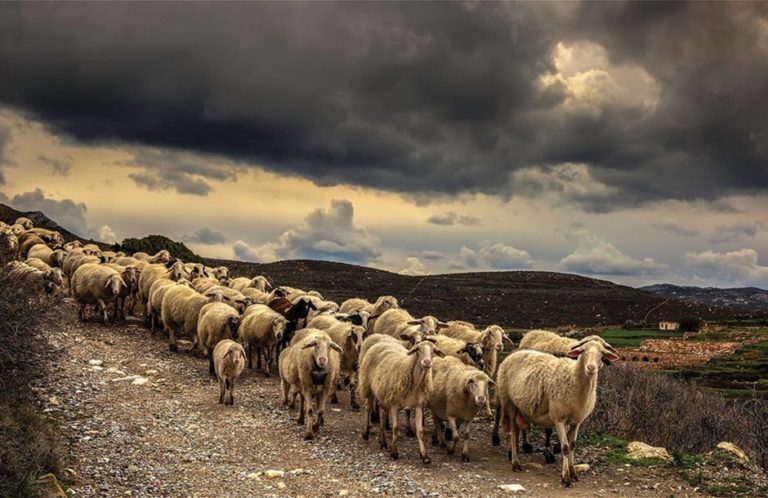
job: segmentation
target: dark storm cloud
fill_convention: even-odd
[[[701,232],[694,228],[685,226],[678,223],[672,222],[659,222],[652,225],[656,229],[668,232],[681,237],[687,237],[687,238],[700,236]]]
[[[442,3],[389,3],[75,4],[0,4],[0,100],[47,123],[55,131],[85,142],[136,144],[195,151],[263,165],[275,171],[307,177],[322,185],[342,183],[371,186],[409,194],[480,192],[507,196],[516,194],[510,172],[537,165],[545,172],[562,163],[589,163],[591,178],[610,188],[569,195],[568,200],[594,212],[666,198],[713,200],[730,193],[764,191],[768,185],[768,96],[768,5],[759,3],[701,3],[470,4]],[[612,64],[641,67],[660,85],[659,99],[651,113],[632,101],[613,100],[601,103],[597,113],[563,109],[568,90],[562,80],[543,87],[539,76],[555,71],[552,48],[559,42],[590,41],[604,46]],[[204,195],[212,188],[204,175],[185,171],[175,176],[166,168],[149,165],[131,178],[144,187]]]
[[[21,211],[40,211],[60,225],[82,236],[88,236],[90,233],[86,218],[87,207],[84,203],[80,203],[68,198],[57,200],[47,197],[44,191],[38,188],[37,189],[16,195],[9,199],[9,204],[14,208]]]
[[[11,159],[9,150],[11,146],[12,140],[10,127],[4,125],[0,122],[0,185],[5,185],[6,183],[5,177],[3,171],[3,167],[14,163]]]
[[[429,223],[439,225],[453,225],[458,224],[468,226],[473,226],[480,225],[482,221],[478,218],[470,215],[460,215],[452,211],[449,212],[441,213],[430,216],[427,221]]]
[[[181,239],[184,241],[209,245],[222,244],[229,240],[224,234],[208,226],[204,226],[195,231],[193,234],[186,235]]]
[[[74,161],[72,157],[68,155],[60,158],[56,158],[40,155],[37,159],[42,163],[51,167],[52,175],[68,176],[69,175],[74,164]]]

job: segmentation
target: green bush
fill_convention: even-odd
[[[201,262],[201,258],[190,250],[186,245],[180,242],[176,242],[164,236],[158,235],[150,235],[139,239],[135,238],[127,238],[120,244],[115,246],[115,250],[121,250],[129,255],[136,252],[145,252],[151,255],[156,253],[161,250],[168,250],[172,257],[180,259],[186,262]]]
[[[698,332],[701,328],[702,324],[702,320],[700,318],[693,316],[686,316],[679,319],[679,330],[682,332]]]

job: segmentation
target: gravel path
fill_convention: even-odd
[[[184,496],[207,497],[252,496],[508,496],[498,485],[519,483],[526,489],[524,496],[694,496],[694,490],[662,468],[622,467],[594,465],[570,491],[559,486],[559,465],[544,465],[540,454],[522,456],[526,472],[513,474],[503,449],[489,446],[491,422],[485,419],[476,423],[471,463],[462,463],[458,455],[450,457],[430,446],[431,466],[420,464],[414,438],[401,438],[401,460],[393,461],[379,449],[374,437],[365,443],[360,436],[360,413],[349,411],[348,397],[342,393],[340,405],[332,405],[316,441],[304,442],[302,429],[295,422],[295,416],[280,404],[277,378],[265,379],[260,372],[246,370],[239,381],[234,407],[218,405],[218,385],[207,373],[207,362],[186,352],[171,353],[159,334],[154,336],[138,321],[116,324],[78,323],[73,303],[67,303],[69,320],[50,329],[53,345],[61,350],[58,362],[52,366],[55,385],[41,386],[47,402],[45,409],[59,419],[72,445],[75,465],[67,472],[76,496]],[[592,462],[599,448],[579,448],[576,456],[580,462]]]

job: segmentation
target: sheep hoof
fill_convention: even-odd
[[[370,436],[369,432],[363,432],[362,437],[364,441],[368,441]]]
[[[314,435],[312,434],[305,434],[303,439],[306,441],[312,440],[314,439]]]
[[[221,404],[223,404],[224,400],[223,401],[223,396],[220,396],[219,399],[218,403]]]
[[[178,346],[174,344],[169,344],[169,350],[172,352],[177,352],[178,350]]]
[[[360,405],[356,402],[353,400],[350,405],[352,410],[358,410],[360,409]]]
[[[470,459],[469,455],[466,454],[462,454],[462,461],[466,463],[466,462],[470,462]]]
[[[414,437],[416,436],[415,432],[412,428],[408,427],[407,426],[405,433],[406,436],[409,437]]]
[[[501,444],[501,440],[499,436],[500,435],[494,434],[492,436],[492,446],[500,446]]]
[[[338,398],[336,397],[332,397],[330,401],[331,404],[338,404],[339,402]]]
[[[511,450],[508,450],[507,453],[507,457],[510,462],[512,459],[512,454]]]
[[[437,447],[441,446],[437,437],[433,435],[431,439],[431,442],[432,446]]]
[[[570,488],[571,486],[571,480],[567,477],[562,477],[561,481],[563,486],[567,488]]]
[[[386,450],[388,446],[388,445],[386,441],[380,441],[380,447],[382,450]]]
[[[522,465],[518,462],[513,462],[512,466],[512,470],[515,472],[522,472],[523,470]]]
[[[304,425],[304,420],[303,418],[299,418],[297,421],[297,425],[302,426],[300,425]]]
[[[390,451],[390,455],[393,460],[397,460],[399,457],[399,453],[397,449],[392,449],[394,450]]]
[[[545,463],[549,464],[554,463],[555,463],[556,460],[554,455],[550,452],[546,452],[545,450],[544,457]]]
[[[427,465],[431,464],[431,460],[429,456],[425,454],[421,458],[423,464]]]
[[[449,447],[448,449],[447,447],[447,454],[449,455],[453,455],[455,452],[454,448]]]
[[[524,453],[528,454],[532,454],[533,452],[533,446],[529,443],[525,443],[522,445],[522,449]]]
[[[371,423],[373,423],[375,424],[380,422],[380,417],[378,413],[376,412],[372,412],[370,417]]]
[[[561,452],[561,448],[559,443],[556,443],[552,445],[552,451],[554,454],[558,454]]]
[[[571,480],[575,482],[578,482],[579,480],[578,476],[573,466],[569,466],[569,473],[571,476]]]
[[[264,375],[265,378],[270,378],[271,376],[272,375],[268,372],[265,372]]]

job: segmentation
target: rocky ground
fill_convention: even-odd
[[[364,443],[360,435],[360,415],[349,410],[347,396],[341,395],[341,405],[333,405],[317,440],[304,442],[302,429],[295,424],[295,416],[279,403],[278,378],[265,379],[260,372],[246,370],[237,389],[234,407],[218,405],[218,384],[208,376],[206,361],[184,352],[172,353],[158,334],[154,336],[137,320],[119,324],[78,323],[73,303],[65,304],[71,312],[48,332],[59,353],[49,383],[35,387],[46,401],[44,410],[56,418],[70,443],[74,462],[61,478],[76,496],[356,496],[492,496],[509,494],[498,486],[520,483],[526,496],[670,496],[694,496],[698,492],[666,467],[639,467],[596,463],[604,448],[590,445],[577,450],[577,461],[592,465],[571,490],[564,491],[559,485],[559,465],[544,465],[541,454],[523,455],[524,473],[513,473],[502,449],[490,446],[490,420],[477,421],[471,463],[462,463],[459,456],[450,457],[431,447],[432,464],[424,467],[419,460],[414,438],[402,438],[400,460],[392,461],[373,440]]]

